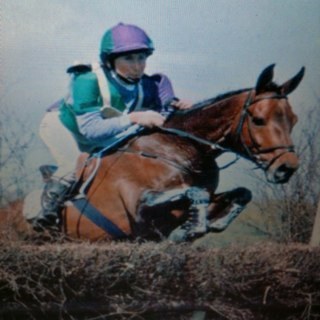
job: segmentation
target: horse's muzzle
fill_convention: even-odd
[[[270,167],[266,173],[267,177],[267,180],[272,183],[281,184],[287,183],[298,168],[299,166],[298,160],[297,156],[293,153],[289,153],[285,156],[281,157],[271,166]]]

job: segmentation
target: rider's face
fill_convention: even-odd
[[[114,67],[116,72],[121,76],[129,80],[138,80],[143,76],[144,72],[146,66],[147,54],[142,52],[138,53],[130,53],[119,57],[114,60]]]

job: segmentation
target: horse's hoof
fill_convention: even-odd
[[[244,207],[244,206],[236,204],[233,204],[233,205],[229,213],[213,222],[209,225],[209,230],[212,232],[220,232],[224,231],[239,214],[243,211]]]
[[[172,231],[168,237],[168,240],[176,243],[180,243],[186,241],[187,239],[187,232],[181,228],[178,228],[173,231]]]
[[[207,229],[199,231],[198,232],[194,230],[187,230],[182,227],[180,227],[172,231],[168,237],[168,240],[173,242],[178,243],[189,241],[192,241],[201,237],[206,233]]]

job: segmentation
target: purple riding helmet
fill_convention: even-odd
[[[127,52],[144,51],[149,55],[151,55],[154,49],[153,43],[145,31],[138,27],[134,25],[120,23],[105,32],[101,42],[100,53],[101,61],[105,61],[120,55]]]

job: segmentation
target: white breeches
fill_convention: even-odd
[[[47,146],[56,162],[58,169],[55,173],[54,176],[68,180],[72,179],[75,169],[77,160],[80,154],[77,144],[72,135],[64,126],[61,122],[59,118],[59,111],[53,111],[48,113],[47,111],[40,124],[40,128],[39,133],[41,138]]]

